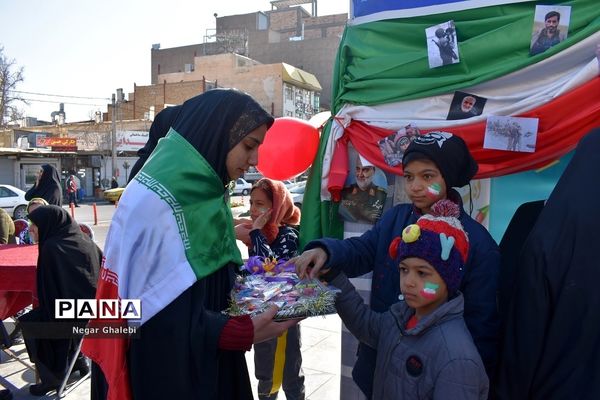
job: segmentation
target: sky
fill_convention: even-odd
[[[106,112],[106,105],[117,88],[122,88],[126,94],[133,91],[133,85],[150,85],[150,51],[153,44],[160,43],[161,48],[167,48],[202,43],[208,29],[215,29],[214,13],[223,16],[271,10],[270,0],[161,0],[0,0],[0,44],[4,49],[4,56],[15,61],[16,65],[23,68],[24,80],[17,88],[21,96],[30,100],[30,104],[19,106],[27,116],[49,121],[51,112],[59,110],[59,103],[65,103],[66,123],[92,119],[95,111]],[[318,16],[348,12],[350,0],[320,0],[318,4]]]

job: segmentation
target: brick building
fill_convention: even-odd
[[[347,14],[340,14],[316,17],[316,1],[290,0],[271,1],[273,9],[270,11],[220,17],[216,17],[216,29],[205,36],[203,43],[161,50],[159,45],[155,45],[151,51],[151,83],[156,84],[161,82],[159,75],[178,73],[194,72],[196,57],[227,53],[237,53],[264,64],[285,63],[315,75],[321,86],[320,106],[326,109],[330,108],[333,68],[338,47],[347,19]],[[312,14],[301,7],[291,7],[306,3],[312,3]],[[205,74],[208,80],[214,78]]]
[[[116,121],[150,118],[168,105],[179,104],[192,97],[216,87],[234,87],[249,93],[269,112],[275,117],[288,116],[308,120],[319,111],[321,86],[318,80],[314,75],[293,66],[283,63],[263,64],[238,54],[228,53],[197,57],[187,72],[178,72],[159,75],[160,84],[145,86],[134,85],[134,93],[129,93],[127,101],[120,102],[116,110]],[[112,105],[108,105],[108,111],[104,116],[105,121],[112,120]],[[210,81],[204,77],[211,77]]]

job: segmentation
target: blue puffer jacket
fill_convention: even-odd
[[[317,247],[323,247],[329,255],[325,267],[342,270],[348,277],[356,277],[373,271],[371,299],[370,305],[373,310],[381,312],[389,310],[390,306],[398,301],[399,289],[399,275],[398,268],[388,254],[388,248],[392,240],[401,234],[404,227],[415,222],[421,215],[411,204],[400,204],[388,210],[372,228],[361,236],[344,240],[325,238],[313,241],[306,246],[305,250]],[[459,194],[452,189],[449,193],[449,198],[460,204],[461,214],[459,218],[469,238],[470,246],[468,258],[460,288],[464,296],[464,319],[484,363],[488,376],[494,376],[497,353],[499,322],[497,306],[497,289],[500,266],[500,255],[498,246],[485,228],[464,212]],[[373,373],[375,366],[376,354],[374,350],[362,343],[359,345],[358,358],[353,371],[353,378],[364,393],[369,397],[372,392]]]
[[[413,329],[405,329],[407,322],[415,312],[402,300],[393,305],[388,312],[380,313],[370,310],[344,274],[339,274],[331,283],[343,291],[336,299],[336,309],[350,332],[363,342],[378,350],[374,378],[373,399],[382,400],[404,399],[409,400],[444,399],[477,400],[486,400],[488,392],[488,380],[480,357],[462,318],[463,306],[463,295],[459,294],[421,319]]]

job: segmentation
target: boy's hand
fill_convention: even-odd
[[[267,310],[260,314],[253,317],[252,321],[254,328],[254,336],[253,343],[259,343],[281,335],[288,329],[302,320],[303,319],[296,319],[279,322],[272,321],[278,310],[278,306],[272,305]]]
[[[311,249],[304,252],[300,255],[289,260],[286,264],[291,263],[295,264],[296,268],[296,272],[301,279],[307,278],[315,278],[328,271],[326,270],[320,271],[327,260],[328,256],[324,249],[317,247],[318,248]]]

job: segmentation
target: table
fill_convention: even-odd
[[[36,296],[36,269],[38,254],[38,245],[11,245],[0,245],[0,320],[10,317],[25,307],[37,301]]]

